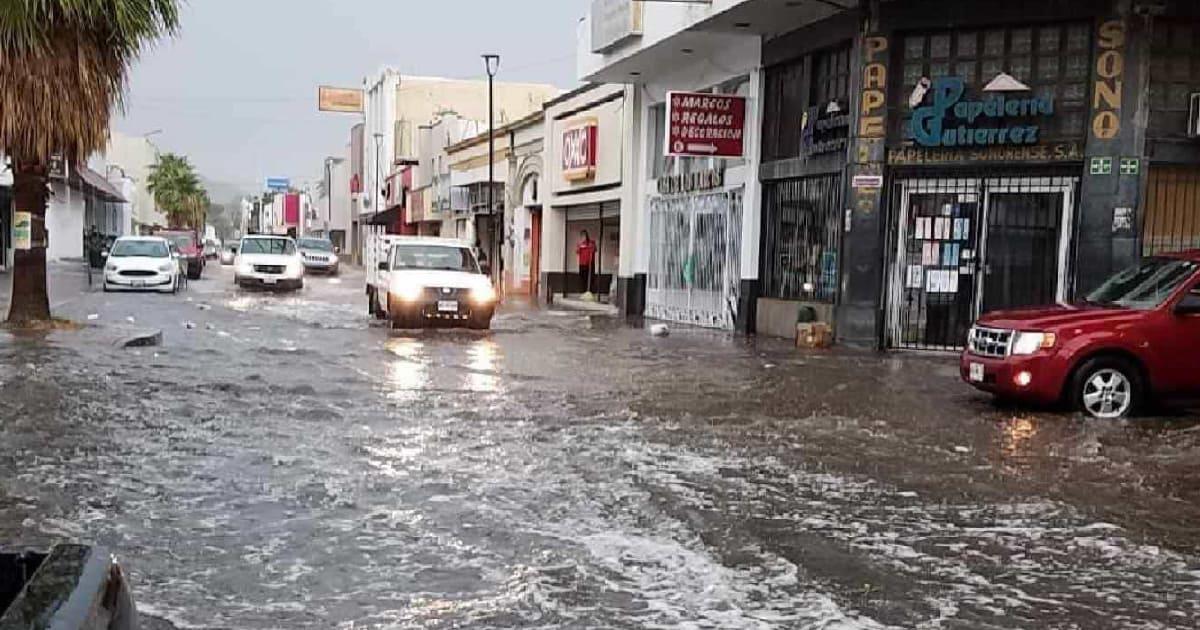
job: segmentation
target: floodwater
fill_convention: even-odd
[[[140,610],[182,628],[1194,628],[1200,625],[1200,430],[1188,414],[1118,423],[1087,422],[1076,415],[998,407],[958,383],[954,364],[945,358],[799,353],[780,343],[675,327],[666,339],[604,318],[524,308],[504,312],[490,333],[443,331],[396,333],[371,323],[358,276],[312,280],[300,295],[235,292],[226,272],[213,267],[182,296],[87,294],[62,308],[71,317],[164,328],[163,347],[119,350],[76,333],[0,340],[0,542],[35,546],[73,539],[111,547],[131,573]]]

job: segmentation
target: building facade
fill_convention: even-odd
[[[633,180],[626,228],[631,237],[625,246],[629,286],[626,312],[642,311],[648,317],[724,329],[753,330],[753,305],[757,295],[760,196],[758,172],[760,135],[762,26],[742,22],[730,13],[740,3],[715,1],[710,4],[649,3],[602,0],[593,4],[593,14],[580,24],[579,77],[589,82],[631,85],[629,130],[635,146],[629,172]],[[670,107],[685,104],[686,94],[738,105],[743,123],[729,130],[738,147],[723,157],[706,157],[702,151],[716,152],[717,146],[707,143],[667,142],[688,126],[688,119],[668,114]]]
[[[408,196],[393,194],[391,206],[386,199],[388,181],[407,167],[420,163],[422,128],[450,115],[465,121],[478,121],[485,125],[488,118],[488,85],[486,81],[449,79],[403,75],[393,68],[385,68],[364,81],[364,123],[362,147],[363,191],[358,208],[360,230],[365,230],[369,221],[379,222],[377,213],[393,209],[399,212],[408,207]],[[496,82],[493,87],[495,125],[499,127],[540,110],[544,102],[558,94],[559,90],[551,85],[502,82]],[[398,221],[385,223],[403,226],[413,223],[403,214]],[[414,188],[419,190],[420,173],[415,173]],[[419,201],[425,203],[426,192],[418,192]]]
[[[580,78],[634,85],[643,98],[640,138],[645,173],[638,202],[636,272],[646,273],[647,316],[792,337],[797,320],[813,315],[834,325],[840,343],[888,349],[955,350],[963,345],[967,328],[982,312],[1081,298],[1112,273],[1157,252],[1200,246],[1200,210],[1192,200],[1200,185],[1200,4],[1171,0],[947,1],[816,1],[722,0],[686,5],[599,0],[580,30]],[[739,159],[672,158],[665,144],[672,124],[657,109],[671,91],[745,95],[746,154]],[[740,280],[717,282],[717,271]]]
[[[545,166],[544,154],[545,122],[544,110],[540,110],[507,126],[501,133],[508,136],[508,145],[511,149],[507,161],[507,170],[505,212],[509,236],[508,247],[504,248],[507,295],[527,295],[535,299],[539,294],[541,267],[541,247],[543,214],[542,197]]]
[[[635,275],[631,246],[634,241],[633,231],[639,223],[630,216],[636,206],[633,192],[637,184],[636,149],[637,92],[632,86],[591,84],[548,102],[545,109],[544,174],[536,189],[522,190],[522,195],[545,196],[545,210],[540,213],[539,293],[545,301],[587,293],[625,309],[640,309],[644,292]],[[584,237],[596,244],[591,275],[581,275],[578,248]]]

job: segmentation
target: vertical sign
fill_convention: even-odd
[[[32,213],[18,211],[13,213],[13,219],[12,236],[14,249],[19,250],[28,250],[32,248]]]
[[[1120,119],[1124,71],[1125,25],[1122,20],[1109,20],[1099,25],[1097,45],[1099,54],[1096,59],[1095,76],[1092,104],[1093,113],[1091,129],[1094,137],[1103,140],[1111,140],[1117,136],[1121,126]]]
[[[884,158],[884,141],[886,134],[885,118],[887,91],[887,64],[889,41],[885,36],[868,36],[863,39],[861,66],[862,70],[861,91],[859,95],[859,122],[855,147],[855,176],[853,181],[867,181],[858,178],[869,177],[872,182],[877,178],[882,182],[882,169]],[[854,186],[853,191],[855,209],[860,216],[867,216],[875,213],[881,197],[880,187]],[[847,220],[847,233],[852,227]]]
[[[668,156],[712,157],[737,158],[744,156],[744,134],[746,110],[746,98],[740,96],[704,93],[678,92],[667,92],[667,125],[666,152]]]

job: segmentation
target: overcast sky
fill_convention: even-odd
[[[577,22],[586,12],[590,0],[184,0],[181,34],[146,51],[133,69],[125,114],[114,123],[124,133],[140,134],[163,129],[151,139],[163,150],[187,154],[205,177],[251,188],[266,175],[284,175],[297,180],[321,177],[323,158],[346,144],[354,115],[319,113],[316,109],[316,89],[319,84],[359,87],[363,77],[388,64],[406,73],[461,78],[485,78],[480,53],[493,51],[503,56],[498,80],[552,83],[564,89],[574,87],[574,50]]]

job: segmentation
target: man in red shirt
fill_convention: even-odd
[[[584,230],[580,234],[581,238],[576,248],[580,277],[583,282],[586,292],[591,294],[592,288],[592,279],[597,248],[595,242],[591,240],[588,232]]]

